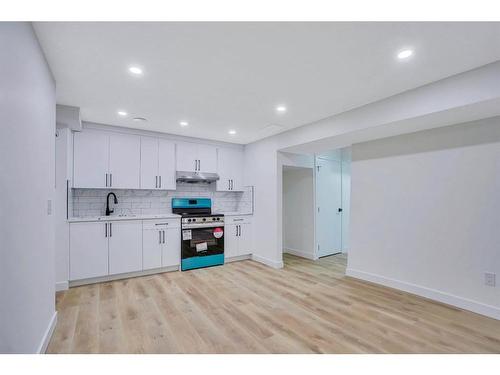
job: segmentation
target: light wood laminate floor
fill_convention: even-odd
[[[185,272],[174,272],[73,288],[57,294],[58,322],[47,353],[481,353],[500,352],[500,321],[488,318],[399,291],[356,280],[345,276],[346,258],[342,255],[327,257],[315,262],[286,254],[284,269],[276,270],[249,260],[226,264],[220,267],[208,268]]]

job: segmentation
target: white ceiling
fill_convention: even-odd
[[[61,104],[81,107],[82,120],[108,124],[245,144],[267,136],[318,120],[500,59],[500,23],[107,23],[35,23],[35,29],[57,81],[57,102]],[[398,61],[394,55],[404,47],[412,47],[416,53],[407,61]],[[120,109],[149,120],[146,124],[119,117],[116,112]],[[132,77],[126,69],[133,64],[144,67],[143,77]],[[274,109],[277,104],[285,104],[289,110],[280,116]],[[184,129],[178,124],[185,119],[190,125]],[[237,135],[228,135],[228,129],[236,129]]]

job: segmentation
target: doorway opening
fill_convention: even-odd
[[[312,160],[311,161],[311,167],[283,166],[283,222],[282,238],[283,248],[283,252],[312,260],[316,259],[314,244],[315,244],[314,211],[314,170]]]
[[[350,196],[351,186],[351,150],[350,147],[334,150],[315,155],[315,166],[314,170],[315,174],[315,215],[316,247],[315,245],[316,258],[321,258],[333,256],[344,261],[346,260],[349,247]]]

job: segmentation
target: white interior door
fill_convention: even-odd
[[[141,182],[140,187],[143,189],[155,189],[159,187],[158,180],[158,139],[151,137],[141,137],[141,156],[140,160],[141,164],[140,170]]]
[[[319,257],[325,256],[341,252],[342,214],[339,210],[342,206],[341,163],[338,161],[316,158],[316,197],[317,213],[316,228],[318,252]]]

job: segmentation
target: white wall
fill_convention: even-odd
[[[290,130],[245,146],[245,161],[244,166],[245,184],[255,186],[254,239],[255,248],[254,259],[274,267],[282,267],[282,161],[281,151],[312,153],[348,146],[357,142],[441,126],[471,119],[478,119],[493,113],[500,114],[500,61],[486,66],[433,83],[314,123]]]
[[[313,168],[285,168],[283,172],[283,236],[284,252],[311,259],[315,259],[314,244],[314,193]]]
[[[0,330],[0,352],[33,353],[43,349],[56,317],[55,312],[54,230],[53,216],[48,216],[47,201],[54,198],[55,166],[55,83],[30,24],[2,22],[0,26],[0,92],[0,189],[1,204],[0,211]]]
[[[352,149],[352,196],[351,245],[348,262],[348,274],[422,295],[500,319],[500,288],[484,286],[484,272],[493,272],[500,275],[500,117],[476,122],[415,133],[356,145]]]

